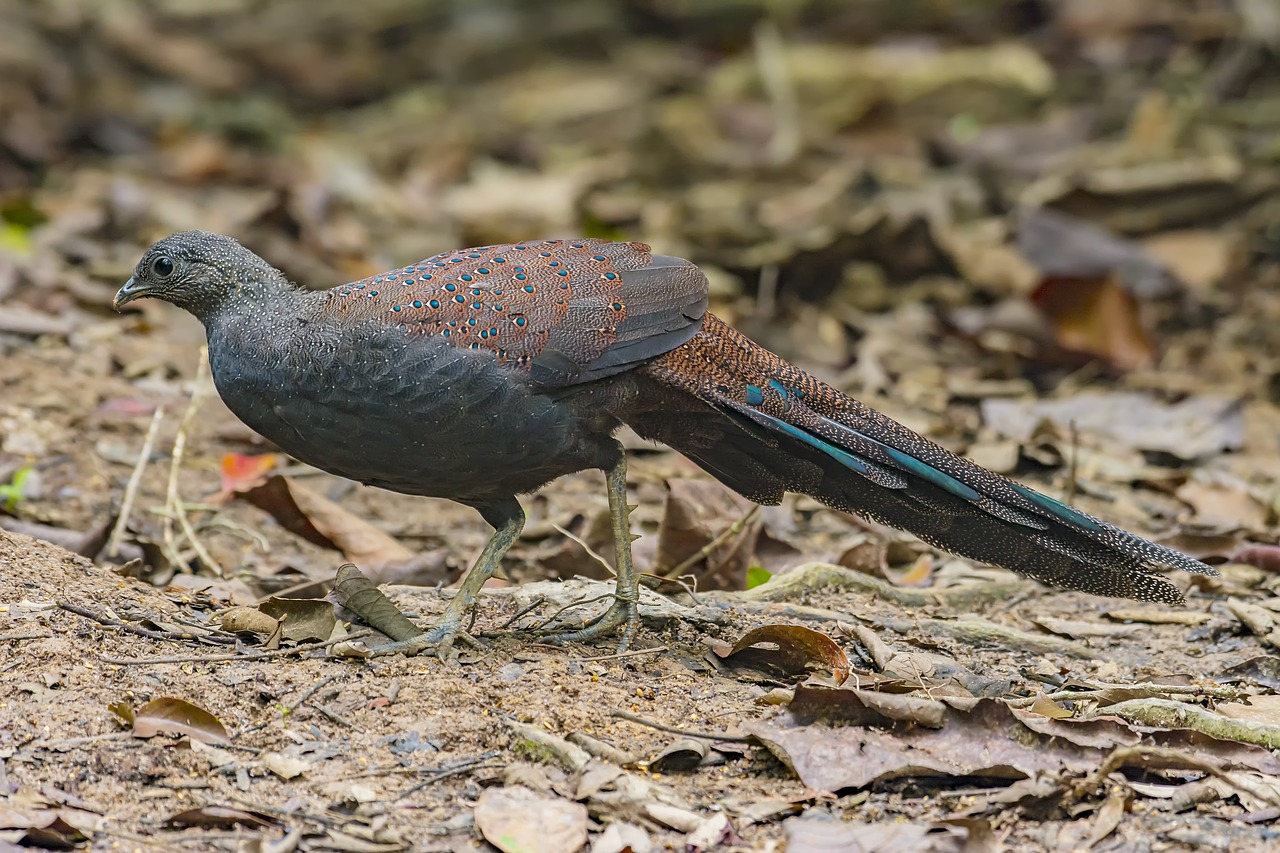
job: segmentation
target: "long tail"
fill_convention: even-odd
[[[1182,593],[1159,572],[1170,568],[1211,575],[1217,571],[1180,553],[1134,535],[983,468],[944,449],[793,366],[709,314],[700,332],[689,342],[650,362],[642,371],[640,399],[619,416],[641,435],[663,441],[682,452],[731,488],[759,503],[777,504],[785,491],[803,492],[831,506],[905,530],[942,549],[1024,574],[1043,582],[1101,595],[1182,604]]]

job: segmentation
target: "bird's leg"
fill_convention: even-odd
[[[442,660],[448,658],[454,642],[461,632],[462,621],[472,609],[484,584],[495,572],[503,557],[519,535],[525,523],[525,514],[513,497],[509,503],[481,510],[487,521],[494,525],[495,530],[475,563],[466,575],[457,593],[448,604],[444,613],[432,627],[411,638],[379,646],[372,651],[375,656],[394,654],[414,655],[433,647]]]
[[[638,601],[639,597],[638,580],[633,566],[631,545],[633,538],[630,528],[625,455],[620,452],[618,460],[606,473],[606,478],[615,551],[616,583],[613,605],[605,613],[578,631],[553,633],[544,639],[561,643],[592,640],[612,633],[622,626],[623,630],[618,652],[626,651],[639,625]]]

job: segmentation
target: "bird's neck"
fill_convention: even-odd
[[[308,315],[309,303],[316,301],[317,294],[294,287],[280,275],[269,278],[253,276],[240,279],[217,304],[202,306],[205,310],[192,312],[203,322],[211,345],[218,343],[240,349],[263,351],[280,347],[296,334],[300,319]]]

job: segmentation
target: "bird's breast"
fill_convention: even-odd
[[[493,353],[458,349],[443,339],[364,327],[335,329],[314,322],[264,339],[250,340],[210,333],[210,359],[217,389],[229,408],[245,423],[303,462],[349,478],[403,492],[464,500],[493,493],[514,494],[532,489],[557,476],[593,465],[596,437],[570,406],[535,392],[525,374],[499,364]]]

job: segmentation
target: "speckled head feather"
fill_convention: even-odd
[[[249,299],[265,290],[289,289],[288,283],[281,273],[231,237],[200,231],[187,231],[174,234],[153,244],[138,263],[133,276],[116,294],[112,304],[117,309],[138,298],[157,298],[171,303],[188,311],[204,322],[230,299]]]

